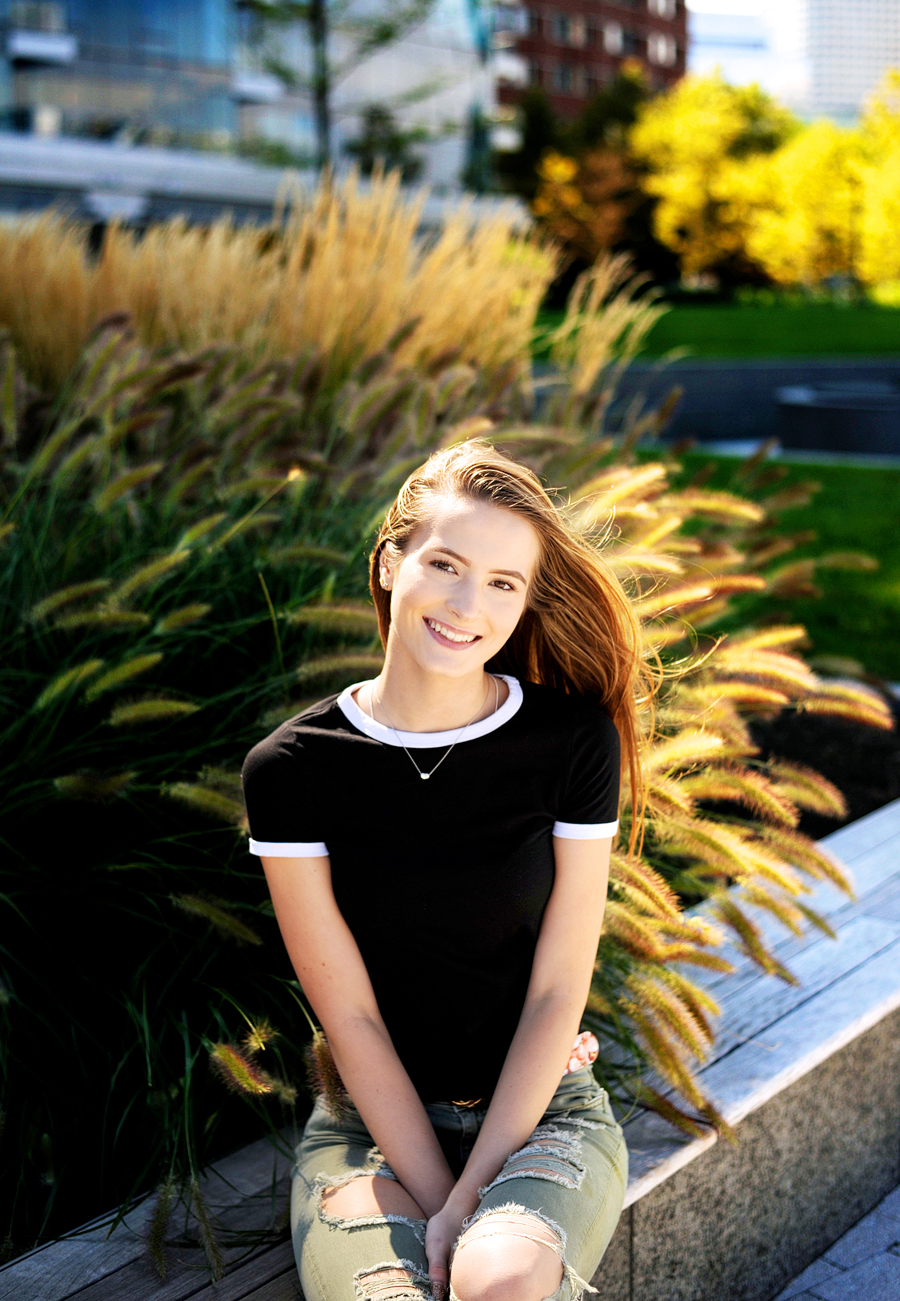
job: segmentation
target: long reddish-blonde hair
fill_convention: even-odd
[[[630,783],[633,804],[628,850],[633,853],[641,837],[645,797],[641,758],[646,734],[651,729],[654,683],[641,626],[623,586],[590,536],[579,531],[551,498],[534,472],[483,441],[474,439],[437,452],[407,478],[381,525],[370,560],[370,585],[382,642],[386,647],[391,623],[390,593],[379,584],[379,563],[383,552],[395,564],[418,526],[428,519],[434,496],[458,496],[503,507],[526,519],[539,535],[539,559],[527,593],[526,607],[512,636],[485,668],[598,700],[616,725],[621,741],[623,778]]]

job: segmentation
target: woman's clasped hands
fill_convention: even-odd
[[[429,1270],[429,1276],[435,1301],[446,1301],[449,1291],[449,1275],[451,1252],[463,1228],[464,1214],[448,1200],[438,1212],[427,1220],[425,1242],[425,1249]]]

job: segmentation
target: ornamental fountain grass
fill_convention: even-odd
[[[752,911],[763,907],[793,931],[815,918],[802,900],[810,882],[825,877],[847,887],[841,868],[796,829],[802,809],[841,815],[840,792],[805,766],[758,757],[750,721],[797,708],[889,728],[890,710],[871,687],[821,678],[798,656],[802,627],[741,623],[741,602],[791,590],[777,540],[779,499],[675,484],[672,459],[637,463],[636,442],[662,427],[667,412],[632,410],[616,438],[601,432],[618,373],[654,316],[619,260],[599,266],[574,287],[572,311],[551,341],[560,369],[536,420],[527,367],[480,368],[450,353],[413,367],[401,359],[410,328],[403,324],[379,355],[358,360],[339,384],[320,351],[263,359],[238,342],[162,353],[144,345],[128,319],[100,326],[60,388],[48,397],[33,388],[8,340],[0,364],[4,688],[0,699],[4,786],[2,999],[5,1133],[0,1159],[12,1211],[6,1231],[9,1256],[157,1187],[148,1247],[160,1270],[168,1221],[180,1204],[214,1274],[248,1243],[204,1207],[197,1175],[217,1155],[301,1116],[305,1025],[262,876],[248,855],[238,767],[250,744],[305,703],[379,669],[375,614],[366,598],[364,557],[384,508],[410,468],[437,445],[485,434],[569,490],[569,511],[606,539],[606,557],[629,585],[663,669],[658,738],[645,755],[651,792],[642,854],[613,853],[609,906],[586,1020],[603,1044],[604,1083],[622,1102],[648,1104],[692,1132],[723,1123],[692,1072],[713,1039],[714,1002],[684,974],[686,967],[728,969],[717,948],[726,935],[772,975],[794,979],[763,942]],[[687,916],[684,903],[710,899],[710,917]],[[713,634],[730,617],[736,626],[724,641]],[[623,844],[631,819],[625,790]]]

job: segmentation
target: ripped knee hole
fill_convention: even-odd
[[[424,1221],[426,1217],[414,1199],[395,1179],[374,1175],[365,1174],[348,1181],[333,1185],[322,1180],[320,1187],[320,1206],[323,1216],[331,1220],[354,1220],[387,1217],[398,1217],[411,1220]]]
[[[429,1278],[420,1272],[413,1262],[400,1260],[392,1263],[385,1263],[357,1272],[354,1276],[356,1294],[360,1301],[431,1301],[432,1293]]]
[[[486,1214],[472,1222],[465,1230],[457,1242],[457,1249],[470,1242],[493,1235],[514,1236],[523,1236],[551,1247],[558,1252],[562,1250],[562,1241],[559,1233],[535,1213],[527,1211],[504,1211],[492,1215]]]

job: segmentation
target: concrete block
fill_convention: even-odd
[[[632,1205],[632,1301],[768,1301],[898,1184],[900,1173],[900,1012],[895,1012],[745,1117],[738,1127],[738,1146],[720,1140]]]
[[[813,1296],[823,1301],[896,1301],[900,1294],[900,1258],[887,1251],[862,1262],[853,1268],[831,1278],[811,1289]]]

